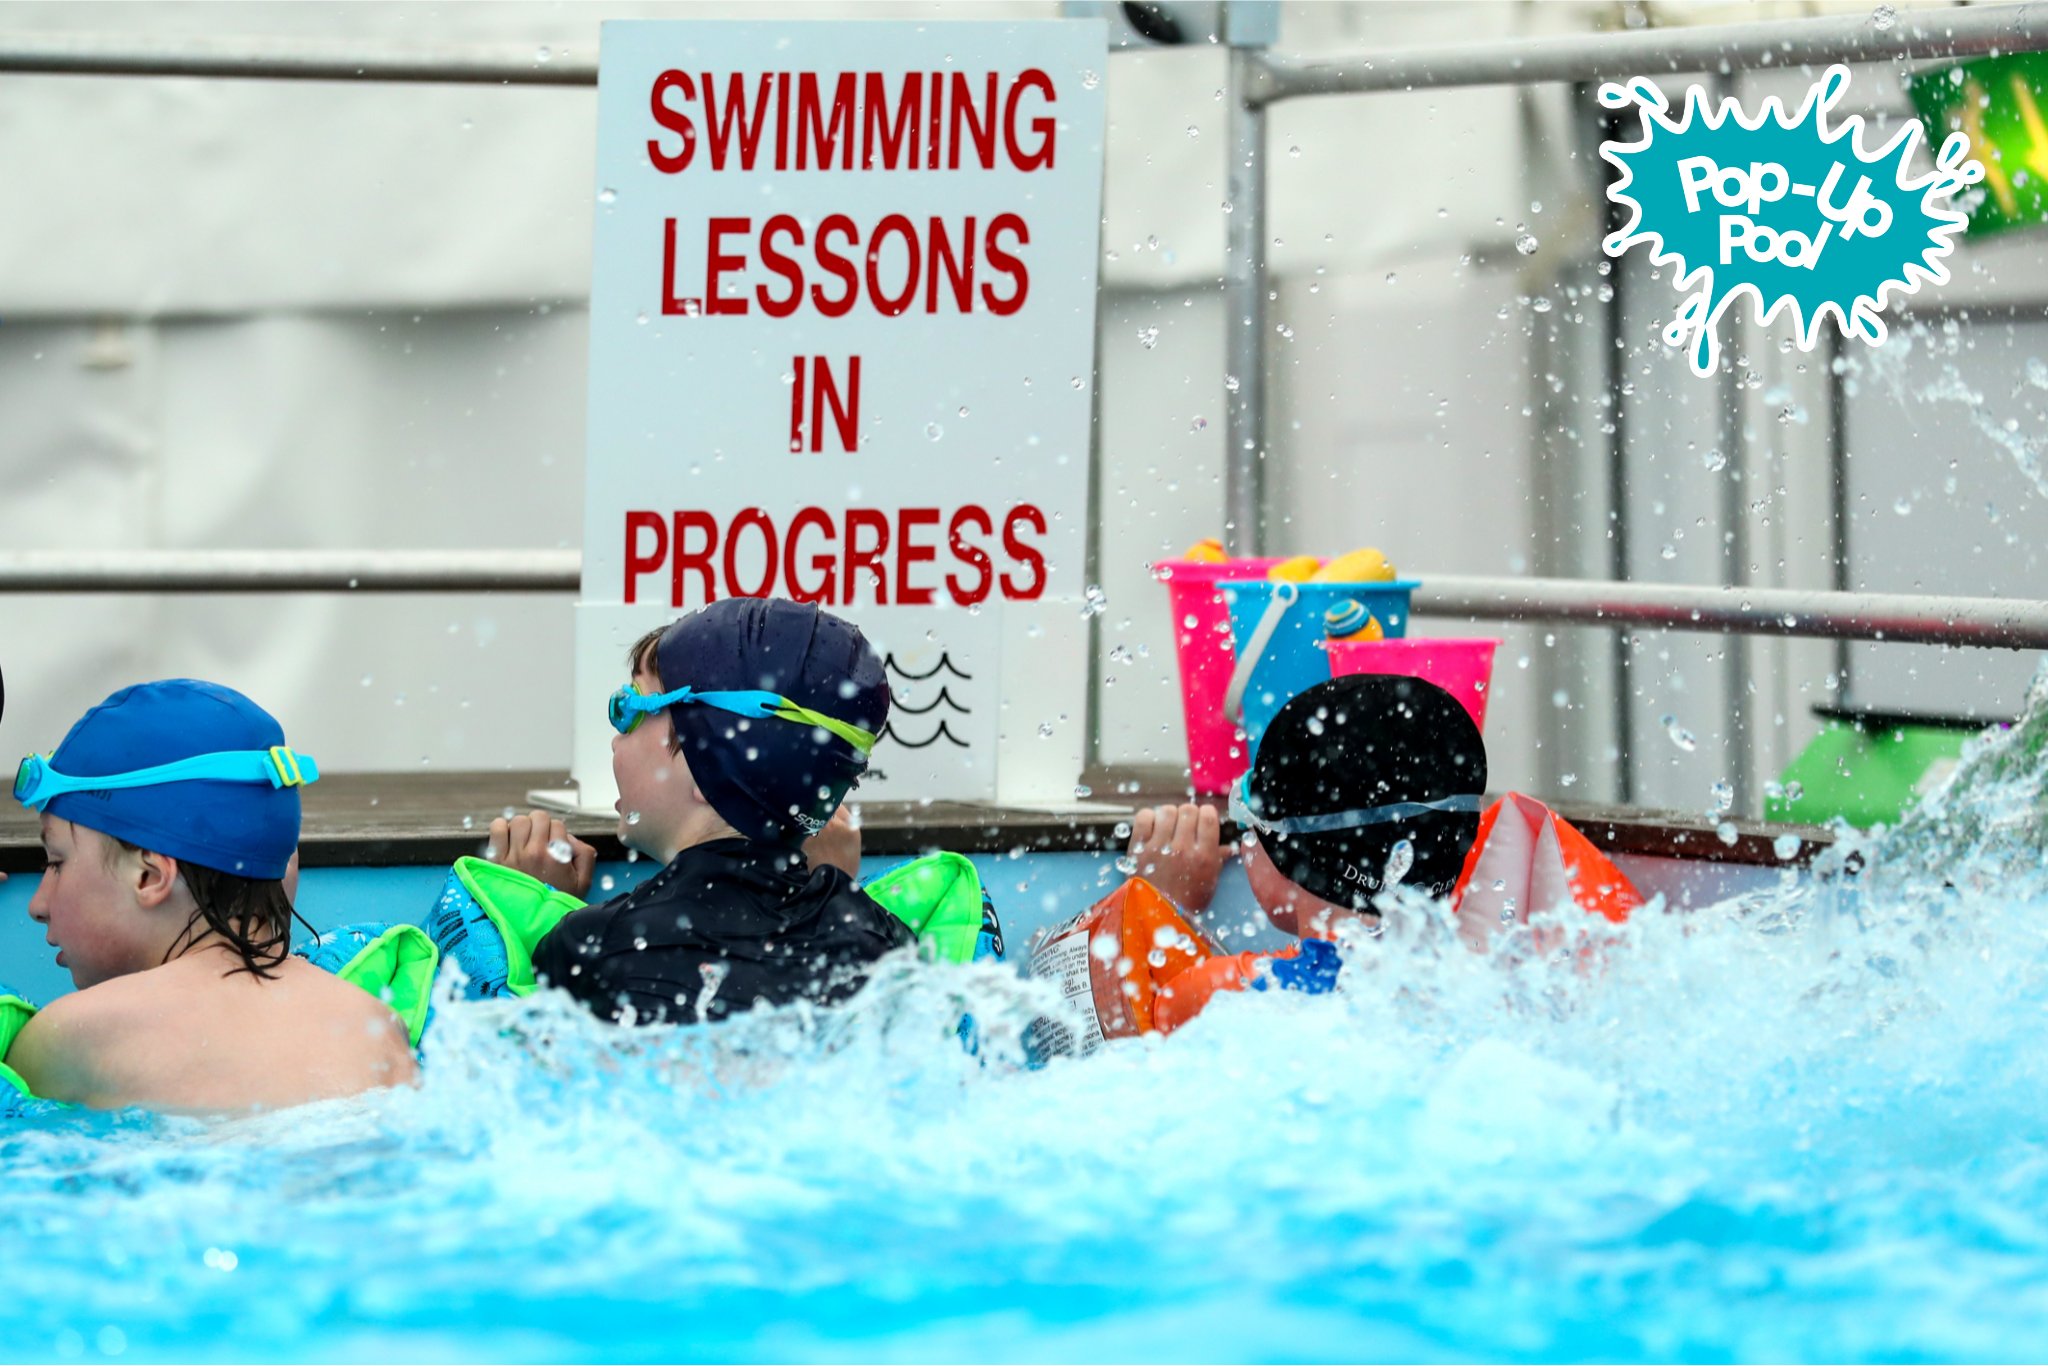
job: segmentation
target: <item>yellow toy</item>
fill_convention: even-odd
[[[1309,581],[1316,575],[1320,561],[1314,556],[1303,555],[1287,559],[1271,567],[1267,573],[1268,580],[1303,582]]]
[[[1186,550],[1181,558],[1184,562],[1204,563],[1225,563],[1229,558],[1221,541],[1215,538],[1206,538],[1197,542]]]
[[[1394,566],[1379,549],[1366,547],[1336,557],[1326,562],[1309,577],[1309,582],[1358,582],[1391,581],[1398,577]]]

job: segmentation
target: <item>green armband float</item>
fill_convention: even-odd
[[[13,1089],[20,1099],[35,1099],[27,1083],[4,1060],[21,1030],[38,1008],[19,995],[0,987],[0,1081]],[[0,1089],[0,1116],[9,1113],[16,1098],[7,1096]]]
[[[866,894],[906,924],[916,937],[921,955],[933,960],[961,963],[991,958],[1001,960],[1004,952],[1001,929],[992,904],[971,861],[963,855],[940,850],[887,871],[862,887]]]
[[[417,1050],[430,1017],[431,990],[441,958],[441,951],[418,925],[399,924],[388,927],[369,941],[335,971],[338,978],[353,984],[388,1004],[406,1026],[409,1044]]]

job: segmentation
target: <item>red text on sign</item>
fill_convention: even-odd
[[[669,606],[701,605],[725,597],[783,596],[827,606],[881,605],[922,606],[944,598],[959,606],[974,606],[998,594],[1005,600],[1030,601],[1043,596],[1048,570],[1040,542],[1050,527],[1040,508],[1025,502],[996,514],[981,505],[967,504],[947,512],[939,507],[826,509],[806,506],[780,523],[763,508],[747,508],[724,521],[704,510],[627,510],[623,525],[624,604],[639,602],[646,578],[666,572]]]

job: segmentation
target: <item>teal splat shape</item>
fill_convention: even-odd
[[[1966,218],[1935,202],[1983,178],[1982,164],[1966,158],[1968,139],[1959,133],[1946,138],[1931,173],[1909,180],[1907,163],[1925,135],[1915,119],[1874,152],[1864,149],[1860,115],[1830,123],[1850,79],[1847,66],[1831,66],[1793,116],[1776,97],[1765,98],[1753,119],[1731,98],[1710,109],[1702,87],[1689,87],[1681,116],[1673,120],[1666,97],[1646,78],[1602,86],[1598,98],[1610,109],[1635,104],[1641,108],[1641,141],[1603,143],[1599,153],[1620,172],[1607,197],[1632,211],[1626,226],[1603,241],[1603,251],[1615,258],[1634,245],[1647,244],[1654,265],[1672,264],[1684,302],[1663,335],[1668,344],[1687,346],[1692,369],[1702,377],[1716,373],[1720,352],[1714,325],[1736,298],[1749,294],[1762,323],[1791,308],[1800,349],[1812,350],[1829,315],[1843,334],[1877,345],[1888,335],[1881,313],[1892,293],[1911,294],[1925,282],[1944,285],[1950,278],[1944,262]]]

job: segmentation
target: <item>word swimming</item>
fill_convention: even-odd
[[[1757,262],[1776,261],[1795,268],[1813,270],[1837,226],[1844,242],[1860,236],[1880,237],[1892,227],[1892,208],[1871,193],[1872,179],[1862,175],[1845,203],[1838,200],[1839,183],[1845,168],[1840,162],[1831,165],[1819,186],[1795,182],[1783,163],[1751,161],[1747,167],[1720,165],[1711,157],[1695,156],[1680,160],[1676,167],[1689,212],[1700,213],[1704,191],[1724,208],[1746,211],[1721,215],[1718,258],[1723,266],[1731,264],[1738,249]],[[1769,228],[1753,219],[1763,205],[1782,201],[1789,195],[1813,200],[1824,220],[1814,233]]]
[[[727,75],[721,99],[716,74],[666,69],[652,81],[648,114],[662,131],[645,144],[651,165],[665,175],[691,170],[703,148],[711,170],[837,171],[958,171],[964,167],[1030,172],[1055,166],[1057,123],[1049,109],[1057,100],[1055,84],[1045,71],[1033,68],[1016,73],[907,72],[895,81],[883,72],[761,72],[751,81],[739,72]]]

